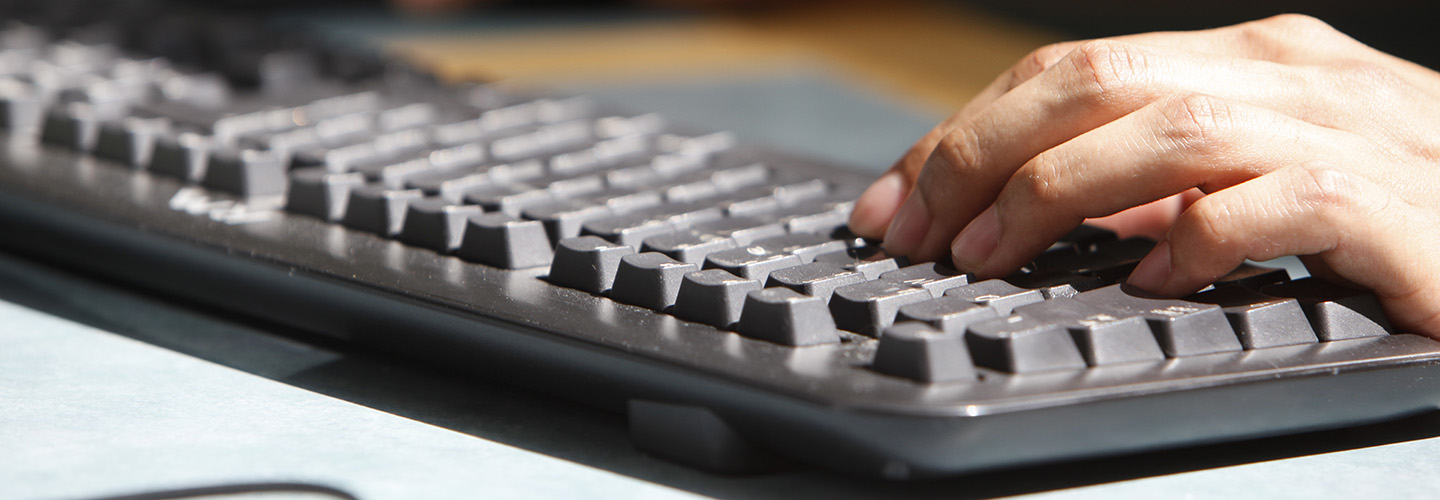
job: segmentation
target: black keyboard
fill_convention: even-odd
[[[1249,264],[1183,301],[1153,297],[1119,283],[1155,243],[1082,226],[1012,277],[982,281],[938,263],[907,262],[846,231],[847,216],[869,176],[736,143],[729,134],[704,132],[575,97],[523,95],[480,84],[443,84],[405,63],[227,12],[191,12],[165,5],[55,2],[33,5],[0,3],[8,22],[0,32],[0,217],[7,249],[164,292],[463,370],[485,373],[628,413],[635,444],[649,453],[714,470],[741,471],[767,467],[781,456],[890,479],[943,475],[1353,425],[1433,410],[1440,401],[1440,341],[1393,330],[1372,294]]]

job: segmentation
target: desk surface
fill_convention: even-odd
[[[0,255],[0,361],[0,498],[81,498],[221,483],[289,480],[336,486],[364,498],[441,498],[575,496],[674,498],[697,495],[723,497],[988,497],[1033,494],[1037,498],[1427,497],[1440,487],[1440,417],[1423,417],[1391,425],[1019,470],[916,484],[854,479],[807,467],[767,476],[718,477],[646,457],[629,448],[623,417],[488,381],[438,372],[420,364],[314,339],[215,311],[144,294]],[[534,14],[441,21],[397,21],[362,12],[322,15],[338,33],[376,37],[455,76],[482,73],[531,84],[582,91],[638,109],[657,110],[697,124],[738,130],[743,136],[878,171],[923,131],[1022,53],[1056,37],[952,6],[904,5],[867,22],[858,6],[824,4],[765,14],[707,17],[643,14],[574,20]],[[947,47],[946,58],[921,48],[925,41]]]

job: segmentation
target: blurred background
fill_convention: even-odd
[[[875,172],[883,170],[921,134],[972,97],[994,77],[1032,49],[1050,42],[1158,30],[1195,29],[1226,25],[1285,12],[1313,14],[1374,47],[1434,67],[1437,61],[1435,21],[1440,18],[1440,4],[1391,0],[1352,2],[1336,0],[1219,0],[1203,2],[1008,0],[937,1],[675,0],[607,1],[390,0],[365,2],[272,3],[282,14],[313,23],[334,36],[374,43],[426,65],[448,80],[499,80],[507,85],[588,94],[634,110],[663,112],[674,120],[707,128],[733,130],[745,139]],[[249,7],[272,1],[231,0]]]

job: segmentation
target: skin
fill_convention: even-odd
[[[1128,283],[1169,297],[1193,293],[1248,259],[1301,255],[1314,275],[1374,290],[1398,329],[1440,337],[1440,220],[1440,74],[1367,47],[1311,17],[1284,15],[1214,30],[1157,33],[1057,44],[1038,49],[997,79],[976,98],[921,139],[858,199],[850,226],[858,235],[883,239],[887,252],[917,260],[951,259],[957,268],[988,278],[1011,273],[1086,219],[1125,234],[1146,234],[1162,240],[1129,277]]]

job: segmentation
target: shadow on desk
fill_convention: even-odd
[[[738,498],[861,497],[903,495],[920,497],[981,498],[1040,492],[1376,446],[1440,436],[1440,414],[1433,413],[1361,427],[977,474],[941,480],[904,483],[858,478],[799,465],[783,472],[752,476],[718,476],[644,456],[629,446],[625,417],[512,385],[506,382],[435,369],[421,363],[244,318],[177,298],[151,295],[6,255],[0,255],[0,299],[298,387],[464,434],[703,495]]]

